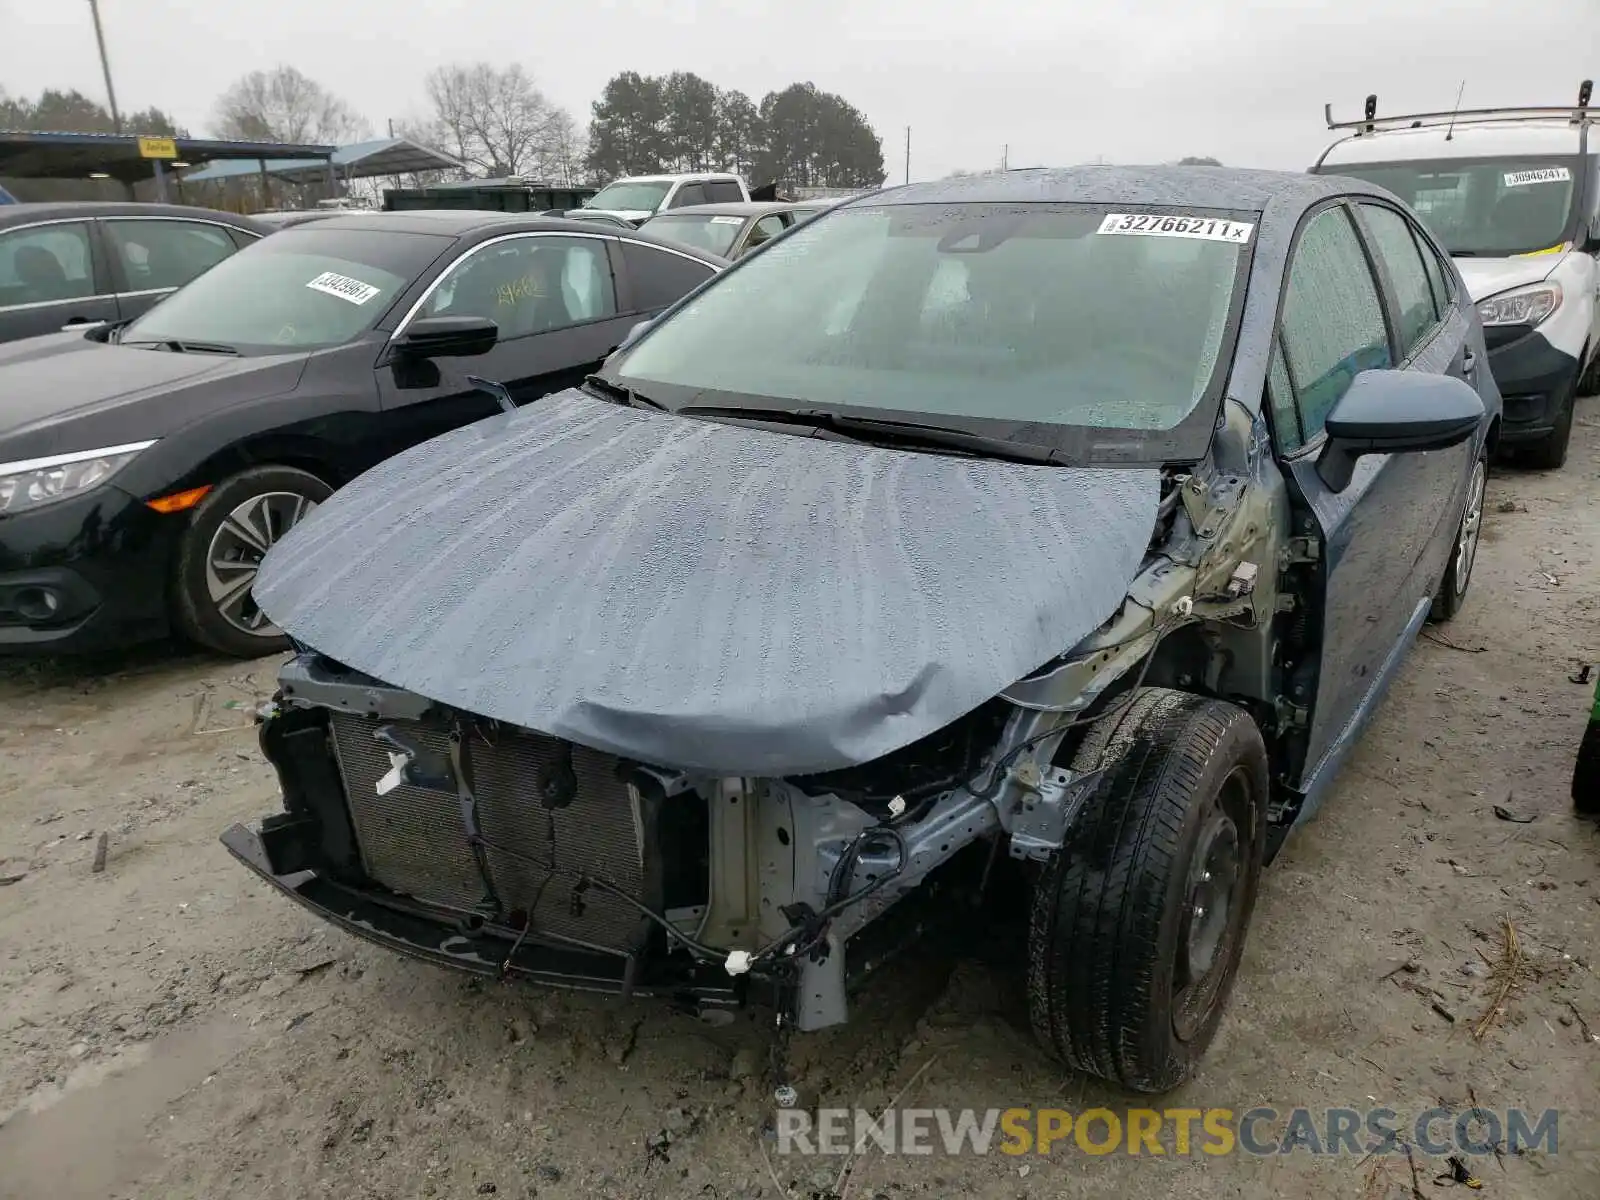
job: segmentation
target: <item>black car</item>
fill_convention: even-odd
[[[347,216],[290,227],[230,258],[135,321],[0,345],[0,651],[68,652],[122,644],[175,632],[219,652],[256,657],[286,645],[250,597],[256,566],[269,546],[335,488],[398,450],[498,411],[496,399],[469,381],[478,374],[503,383],[516,404],[580,383],[632,329],[717,273],[725,261],[636,233],[557,220],[482,212],[438,211]]]
[[[137,317],[166,295],[271,231],[266,225],[234,214],[193,207],[131,203],[22,203],[0,207],[0,342]]]

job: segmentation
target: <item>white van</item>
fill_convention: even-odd
[[[710,203],[747,202],[753,198],[742,177],[731,173],[694,173],[627,177],[613,180],[581,206],[583,210],[600,212],[622,218],[637,226],[650,217],[669,209]]]
[[[1367,97],[1363,120],[1335,122],[1327,109],[1328,128],[1348,132],[1324,152],[1311,172],[1355,177],[1386,189],[1408,203],[1451,254],[1482,316],[1490,364],[1506,405],[1500,443],[1531,467],[1559,467],[1565,461],[1576,397],[1600,389],[1600,148],[1593,136],[1600,108],[1590,107],[1591,82],[1582,83],[1576,108],[1474,109],[1378,118],[1375,95]]]

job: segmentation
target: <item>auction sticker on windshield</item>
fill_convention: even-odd
[[[745,218],[734,216],[713,216],[710,223],[717,224],[741,224]]]
[[[1214,218],[1188,217],[1154,214],[1132,214],[1108,213],[1097,232],[1105,234],[1194,238],[1242,244],[1248,242],[1254,228],[1254,224]]]
[[[307,283],[306,287],[343,299],[357,305],[363,305],[379,294],[380,288],[334,272],[325,272]]]
[[[1565,167],[1551,167],[1553,168],[1533,169],[1504,173],[1504,186],[1512,187],[1551,182],[1569,182],[1571,178],[1569,169]]]

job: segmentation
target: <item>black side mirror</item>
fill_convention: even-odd
[[[492,319],[475,316],[436,316],[414,320],[395,341],[394,348],[399,353],[412,359],[428,359],[438,357],[479,356],[494,348],[498,338],[498,326]]]
[[[1482,423],[1487,411],[1475,388],[1454,376],[1419,372],[1374,369],[1360,372],[1324,422],[1328,440],[1317,462],[1318,472],[1329,488],[1338,493],[1350,485],[1357,460],[1364,455],[1431,451],[1451,448],[1470,438]]]

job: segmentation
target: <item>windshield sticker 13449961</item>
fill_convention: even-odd
[[[1188,217],[1157,214],[1132,214],[1110,213],[1105,216],[1097,232],[1102,235],[1108,234],[1191,238],[1243,244],[1249,241],[1255,225],[1250,223],[1214,218]]]
[[[380,292],[380,288],[332,271],[325,272],[311,280],[304,286],[308,288],[338,297],[356,305],[364,305]]]

